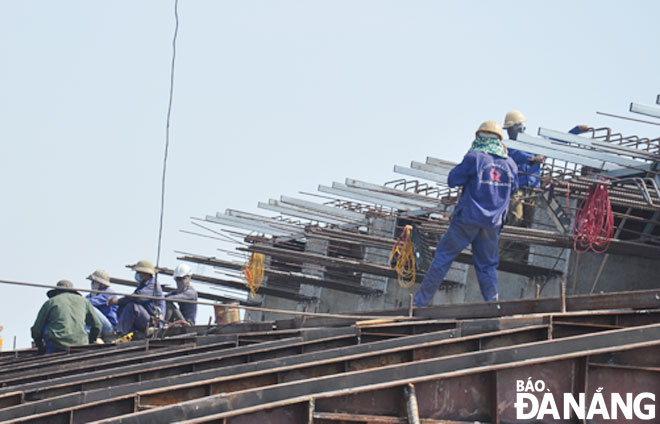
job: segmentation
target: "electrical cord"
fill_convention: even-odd
[[[159,225],[156,267],[157,269],[160,265],[163,226],[165,203],[165,196],[166,178],[167,164],[170,136],[170,127],[174,88],[174,74],[176,58],[176,43],[178,35],[179,24],[178,7],[178,0],[174,0],[174,7],[175,27],[172,42],[172,57],[170,71],[170,78],[169,97],[166,122],[165,146],[163,164],[161,186],[161,199]],[[158,286],[158,280],[156,274],[154,285],[154,296],[156,295]],[[164,311],[158,312],[156,301],[154,301],[154,310],[157,316],[166,312]]]
[[[603,184],[596,184],[589,188],[589,193],[581,202],[575,217],[573,232],[574,240],[574,250],[579,253],[583,253],[590,250],[596,253],[604,253],[608,249],[614,230],[614,219],[608,191],[607,187]]]
[[[416,271],[414,247],[412,240],[412,225],[406,225],[391,251],[389,261],[390,265],[397,273],[397,278],[399,285],[403,288],[408,288],[412,287],[416,280]]]

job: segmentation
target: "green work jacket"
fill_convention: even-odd
[[[38,347],[44,346],[42,337],[46,337],[53,346],[64,350],[68,346],[86,344],[94,342],[102,330],[102,325],[89,301],[78,293],[61,292],[50,299],[42,305],[31,331],[32,337]],[[89,326],[89,334],[86,330],[85,326]],[[43,333],[47,325],[47,331]]]

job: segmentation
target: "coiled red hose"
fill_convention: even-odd
[[[604,253],[608,249],[614,230],[614,220],[608,190],[606,186],[602,184],[596,184],[589,189],[588,196],[583,199],[579,207],[575,218],[573,231],[574,241],[574,250],[579,253],[583,253],[590,250],[596,253]]]

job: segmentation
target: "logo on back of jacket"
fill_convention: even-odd
[[[502,166],[498,164],[489,164],[483,168],[481,174],[481,183],[496,186],[502,186],[511,187],[511,175],[506,167]]]

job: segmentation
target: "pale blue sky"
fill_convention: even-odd
[[[180,233],[179,229],[193,229],[188,218],[233,208],[260,213],[258,202],[352,177],[379,183],[398,178],[391,167],[431,155],[459,161],[480,122],[489,119],[501,120],[508,109],[521,109],[527,116],[529,133],[539,126],[565,130],[579,123],[612,127],[627,134],[658,135],[653,127],[597,116],[596,111],[625,113],[629,102],[652,103],[660,91],[657,22],[660,6],[658,1],[276,1],[179,1],[180,23],[163,248],[162,265],[176,267],[174,249],[217,256],[216,248],[225,245]],[[124,265],[145,258],[155,261],[160,197],[160,183],[173,25],[173,1],[57,1],[1,0],[0,7],[0,119],[2,203],[0,210],[0,279],[53,284],[63,277],[87,288],[86,276],[96,268],[107,269],[113,276],[131,278]],[[20,348],[30,345],[29,329],[45,297],[45,290],[1,286],[0,318],[6,349],[15,334]],[[209,310],[203,310],[197,321],[206,322]]]

